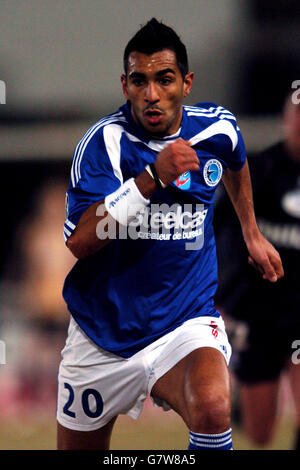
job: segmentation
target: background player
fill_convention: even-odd
[[[221,107],[206,102],[196,107],[183,107],[182,102],[191,90],[194,74],[189,72],[185,47],[173,30],[153,19],[134,36],[125,49],[122,87],[127,103],[116,113],[103,119],[88,131],[75,150],[69,189],[65,230],[67,245],[79,260],[67,277],[64,288],[64,296],[72,316],[68,338],[59,372],[58,413],[58,449],[105,449],[109,447],[110,435],[117,415],[121,413],[137,418],[147,393],[167,410],[170,406],[182,417],[190,432],[190,449],[231,449],[230,406],[230,386],[227,366],[230,350],[222,319],[214,307],[213,298],[217,285],[216,255],[212,226],[214,192],[225,169],[224,180],[241,223],[244,237],[252,261],[262,272],[264,278],[274,282],[284,274],[278,253],[262,235],[256,225],[251,196],[251,186],[243,141],[233,115]],[[135,219],[150,206],[150,223],[145,223],[140,233],[136,228]],[[169,230],[170,238],[158,239],[152,221],[159,221],[155,228]],[[196,226],[200,232],[193,237],[194,249],[186,250],[186,240]],[[123,226],[136,229],[135,236],[124,236]],[[178,176],[188,174],[183,183]],[[163,204],[167,212],[156,210]],[[120,237],[114,236],[121,226]]]
[[[242,423],[247,434],[256,444],[265,445],[271,443],[276,427],[279,404],[281,378],[285,372],[288,377],[295,403],[297,434],[294,445],[295,449],[300,449],[300,398],[299,394],[300,380],[300,366],[292,362],[293,342],[300,338],[300,320],[299,315],[300,295],[299,290],[300,242],[300,104],[293,103],[289,94],[284,107],[282,119],[284,140],[249,158],[256,214],[259,225],[264,234],[273,242],[280,254],[285,270],[284,278],[277,285],[264,283],[244,262],[247,255],[240,237],[239,229],[232,216],[229,202],[226,197],[218,205],[216,212],[216,236],[218,241],[228,247],[220,255],[220,271],[222,279],[217,297],[218,304],[223,310],[229,323],[230,319],[238,320],[232,332],[233,336],[241,325],[246,333],[234,355],[232,362],[232,369],[238,380],[242,415]],[[232,250],[232,239],[236,241]]]

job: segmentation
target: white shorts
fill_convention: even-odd
[[[71,316],[66,344],[62,352],[62,360],[59,368],[58,387],[57,421],[66,428],[82,431],[92,431],[105,425],[114,417],[120,414],[125,414],[137,420],[142,410],[144,401],[158,379],[192,351],[201,347],[212,347],[220,351],[224,356],[228,365],[231,354],[231,347],[228,341],[223,319],[206,316],[188,320],[176,329],[157,340],[130,358],[124,359],[100,348],[91,341]],[[153,400],[155,404],[166,410],[170,409],[167,403]]]

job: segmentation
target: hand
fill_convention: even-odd
[[[159,177],[163,183],[168,184],[172,183],[176,178],[187,171],[195,171],[199,170],[200,164],[195,150],[191,148],[190,143],[180,138],[167,146],[159,153],[155,163],[155,167]]]
[[[246,242],[249,253],[248,261],[250,265],[256,269],[261,273],[263,278],[273,283],[284,276],[284,272],[280,256],[279,254],[272,244],[258,231],[258,235],[253,240]]]

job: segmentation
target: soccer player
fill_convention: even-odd
[[[261,271],[264,278],[274,282],[284,274],[279,255],[258,229],[253,210],[250,181],[243,140],[232,113],[212,103],[201,103],[195,106],[183,106],[184,99],[190,92],[195,74],[189,71],[186,49],[174,30],[152,18],[126,45],[124,56],[124,73],[121,78],[122,89],[127,102],[115,113],[102,119],[89,130],[76,147],[67,197],[67,213],[65,232],[67,246],[79,260],[66,278],[63,294],[71,314],[69,332],[59,371],[58,404],[58,449],[108,449],[113,426],[118,415],[125,414],[137,419],[147,395],[166,410],[172,408],[182,417],[189,431],[189,449],[231,449],[229,361],[231,352],[221,316],[214,306],[214,296],[217,286],[216,252],[212,226],[214,193],[222,177],[240,220],[251,263]]]

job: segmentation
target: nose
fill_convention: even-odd
[[[146,88],[145,99],[146,102],[153,103],[159,101],[159,96],[157,88],[154,82],[149,82]]]

